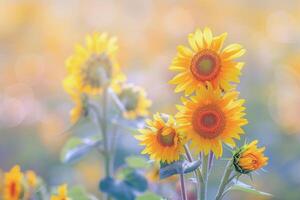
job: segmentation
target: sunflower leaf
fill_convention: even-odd
[[[263,192],[256,189],[252,186],[247,184],[240,181],[233,181],[236,183],[233,185],[229,188],[228,188],[227,192],[232,191],[241,191],[254,194],[263,196],[267,196],[272,197],[273,195],[269,193]]]
[[[135,170],[134,170],[130,172],[132,173],[128,173],[125,177],[123,181],[125,183],[129,186],[133,188],[135,190],[142,192],[146,191],[148,187],[148,183],[145,177],[143,176]]]
[[[68,192],[68,196],[74,200],[89,200],[91,199],[87,193],[83,188],[79,186],[74,186],[76,187],[72,187]]]
[[[83,138],[75,137],[71,137],[66,143],[63,148],[61,152],[61,161],[64,163],[73,163],[81,159],[93,149],[101,143],[101,139],[96,137]]]
[[[109,196],[113,197],[117,200],[133,200],[135,199],[135,195],[134,192],[131,187],[122,181],[119,181],[114,179],[110,177],[107,177],[100,181],[99,187],[100,191],[101,191],[108,194]]]
[[[177,174],[186,174],[191,172],[195,170],[200,166],[201,162],[200,160],[189,162],[185,160],[180,160],[169,164],[165,163],[161,163],[161,166],[159,174],[160,174],[160,179],[163,179],[171,176]]]
[[[138,169],[139,168],[146,168],[150,167],[150,163],[147,160],[147,159],[141,156],[130,156],[125,159],[125,160],[128,166],[134,168]]]
[[[137,197],[136,200],[162,200],[163,198],[159,196],[154,193],[150,192],[147,192]]]

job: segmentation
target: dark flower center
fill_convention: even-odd
[[[199,52],[192,58],[192,59],[190,68],[192,73],[197,80],[202,81],[209,81],[213,79],[219,74],[221,66],[221,64],[219,56],[214,52],[210,50],[203,50]]]
[[[169,127],[165,127],[158,131],[157,135],[157,139],[160,144],[164,146],[172,146],[174,145],[174,141],[175,137],[176,134],[174,129]]]
[[[194,129],[197,133],[203,137],[208,138],[214,138],[221,134],[225,127],[225,120],[223,112],[221,110],[214,106],[204,106],[206,107],[201,107],[194,111],[192,123]]]
[[[82,73],[83,79],[84,84],[89,85],[96,88],[103,86],[110,79],[112,75],[112,65],[110,60],[107,55],[103,54],[95,55],[97,54],[92,54],[88,60],[86,61],[85,65],[82,69]]]

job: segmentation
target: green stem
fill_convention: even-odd
[[[104,144],[104,148],[105,166],[105,173],[106,177],[110,177],[112,176],[111,171],[111,162],[110,155],[109,140],[107,132],[107,104],[108,88],[109,90],[108,86],[104,86],[103,90],[102,99],[102,121],[101,119],[102,124],[101,124],[103,136]],[[106,199],[109,200],[111,199],[109,195],[108,196],[107,194]]]
[[[102,124],[101,124],[103,135],[104,144],[105,158],[105,171],[106,176],[110,176],[111,174],[110,165],[109,148],[109,144],[107,132],[107,96],[108,88],[106,87],[103,88],[102,101]]]
[[[207,190],[208,174],[208,155],[204,155],[203,158],[202,166],[202,170],[203,182],[201,188],[201,200],[206,200],[207,198]]]
[[[181,190],[182,200],[187,200],[186,188],[185,187],[184,175],[182,172],[180,175],[180,182]]]
[[[231,174],[233,170],[232,167],[232,160],[228,161],[228,162],[222,178],[217,194],[215,199],[217,200],[221,200],[223,196],[223,193],[226,187],[229,182],[228,181]]]
[[[201,172],[199,168],[197,168],[194,172],[195,176],[197,180],[196,190],[197,194],[197,198],[199,199],[201,195],[201,185],[203,184],[203,180]],[[189,149],[187,145],[184,145],[185,150],[187,157],[189,161],[189,162],[193,162],[194,161]]]

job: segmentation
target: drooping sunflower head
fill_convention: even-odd
[[[22,183],[23,175],[18,165],[16,165],[8,172],[4,174],[4,184],[3,199],[6,200],[18,200],[22,198],[23,188]]]
[[[142,154],[149,154],[151,159],[160,162],[165,162],[170,163],[174,161],[179,160],[180,156],[184,151],[184,139],[183,135],[179,132],[175,123],[174,117],[167,115],[162,116],[162,115],[158,113],[153,116],[153,120],[147,120],[147,128],[138,131],[142,134],[135,137],[140,141],[140,145],[144,145],[145,149],[142,152]]]
[[[267,165],[268,161],[268,157],[265,157],[264,154],[265,147],[258,148],[257,145],[258,141],[256,140],[255,140],[250,143],[251,144],[246,144],[234,152],[233,159],[233,163],[235,168],[238,172],[243,174],[247,174],[253,171],[260,169],[266,165]]]
[[[135,119],[138,117],[144,117],[148,115],[149,114],[149,110],[148,110],[151,105],[151,101],[146,97],[146,95],[145,91],[141,88],[130,84],[125,84],[127,85],[123,85],[121,90],[118,96],[120,100],[123,104],[126,111],[123,114],[125,118],[130,119]]]
[[[98,34],[100,33],[94,33],[96,34],[86,36],[86,46],[77,45],[75,49],[74,55],[69,58],[66,63],[69,73],[73,75],[80,86],[81,90],[88,94],[97,94],[101,91],[104,86],[109,85],[116,84],[125,80],[125,76],[120,71],[119,65],[116,61],[116,52],[118,48],[115,37],[110,38],[106,33]]]
[[[194,33],[189,34],[188,39],[190,47],[178,46],[178,54],[174,59],[169,69],[179,73],[169,82],[172,84],[177,84],[175,92],[185,91],[186,96],[192,94],[199,86],[204,85],[208,82],[210,82],[214,89],[219,88],[226,90],[232,88],[231,82],[239,82],[240,71],[244,64],[233,60],[241,56],[245,53],[245,51],[240,44],[232,44],[222,49],[223,43],[228,33],[224,33],[219,36],[213,36],[211,31],[209,28],[205,28],[203,32],[198,28]]]
[[[208,82],[207,86],[200,86],[195,95],[188,99],[182,98],[183,105],[178,105],[177,107],[179,111],[176,115],[177,122],[179,126],[179,130],[186,134],[188,140],[191,140],[191,146],[195,153],[203,152],[206,156],[211,150],[218,159],[222,154],[222,143],[225,143],[233,147],[235,143],[233,139],[240,139],[240,134],[244,133],[241,127],[247,123],[247,120],[243,118],[245,109],[243,106],[244,100],[237,100],[238,92],[232,91],[223,95],[220,89],[214,89]]]
[[[57,192],[57,194],[56,195],[52,195],[51,198],[51,200],[71,200],[68,196],[68,188],[66,184],[59,186]]]

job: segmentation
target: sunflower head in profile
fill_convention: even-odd
[[[221,156],[223,151],[222,148],[222,143],[225,143],[233,147],[235,143],[233,139],[240,139],[240,134],[244,133],[241,127],[247,123],[247,120],[243,118],[245,109],[243,106],[244,100],[238,100],[238,92],[232,91],[223,95],[220,89],[214,89],[211,84],[207,83],[207,86],[200,86],[195,95],[188,99],[182,98],[183,105],[178,105],[177,107],[179,111],[176,115],[177,122],[179,126],[179,130],[186,134],[188,140],[191,140],[191,147],[196,153],[203,152],[206,156],[211,150],[217,158]]]
[[[23,181],[23,175],[19,166],[17,165],[16,165],[8,172],[4,174],[4,183],[3,188],[4,186],[3,193],[3,199],[6,200],[18,200],[22,198],[23,192],[22,179]]]
[[[139,117],[144,117],[148,115],[149,113],[149,108],[151,105],[151,101],[146,97],[146,93],[143,88],[135,86],[131,84],[124,84],[118,95],[118,96],[120,100],[123,104],[124,105],[125,111],[122,115],[127,119],[135,119]]]
[[[144,145],[145,149],[142,152],[142,154],[149,154],[151,159],[159,162],[163,162],[170,163],[179,160],[183,152],[184,154],[184,138],[182,134],[178,132],[177,126],[176,126],[174,117],[167,115],[162,115],[158,113],[153,116],[153,120],[147,120],[147,128],[138,131],[142,134],[135,136],[140,142],[140,145]]]
[[[105,33],[100,34],[95,32],[95,34],[86,36],[86,45],[84,46],[78,45],[76,46],[74,55],[69,58],[66,63],[67,68],[69,73],[73,75],[80,86],[80,89],[85,93],[94,95],[102,91],[103,87],[106,86],[116,84],[125,80],[125,75],[121,73],[118,63],[116,61],[116,52],[118,48],[116,42],[116,38],[111,38]]]
[[[247,174],[253,171],[258,170],[267,165],[268,161],[268,157],[265,157],[264,154],[265,147],[258,148],[257,145],[258,141],[256,140],[255,140],[250,143],[251,144],[246,144],[240,148],[235,151],[233,157],[233,164],[235,168],[236,171],[243,174]]]
[[[188,39],[190,47],[178,46],[178,54],[174,59],[169,69],[179,73],[169,82],[172,84],[177,84],[175,92],[185,91],[186,96],[192,94],[199,86],[204,85],[208,82],[210,82],[214,89],[219,88],[226,90],[232,88],[231,82],[239,82],[240,71],[244,64],[233,60],[241,56],[245,53],[245,51],[240,44],[233,44],[229,45],[222,50],[222,47],[228,33],[224,33],[219,36],[213,36],[211,31],[209,28],[205,28],[203,32],[198,28],[194,33],[189,34]]]
[[[66,184],[59,186],[57,192],[57,194],[51,196],[51,200],[71,200],[68,196],[68,188]]]

